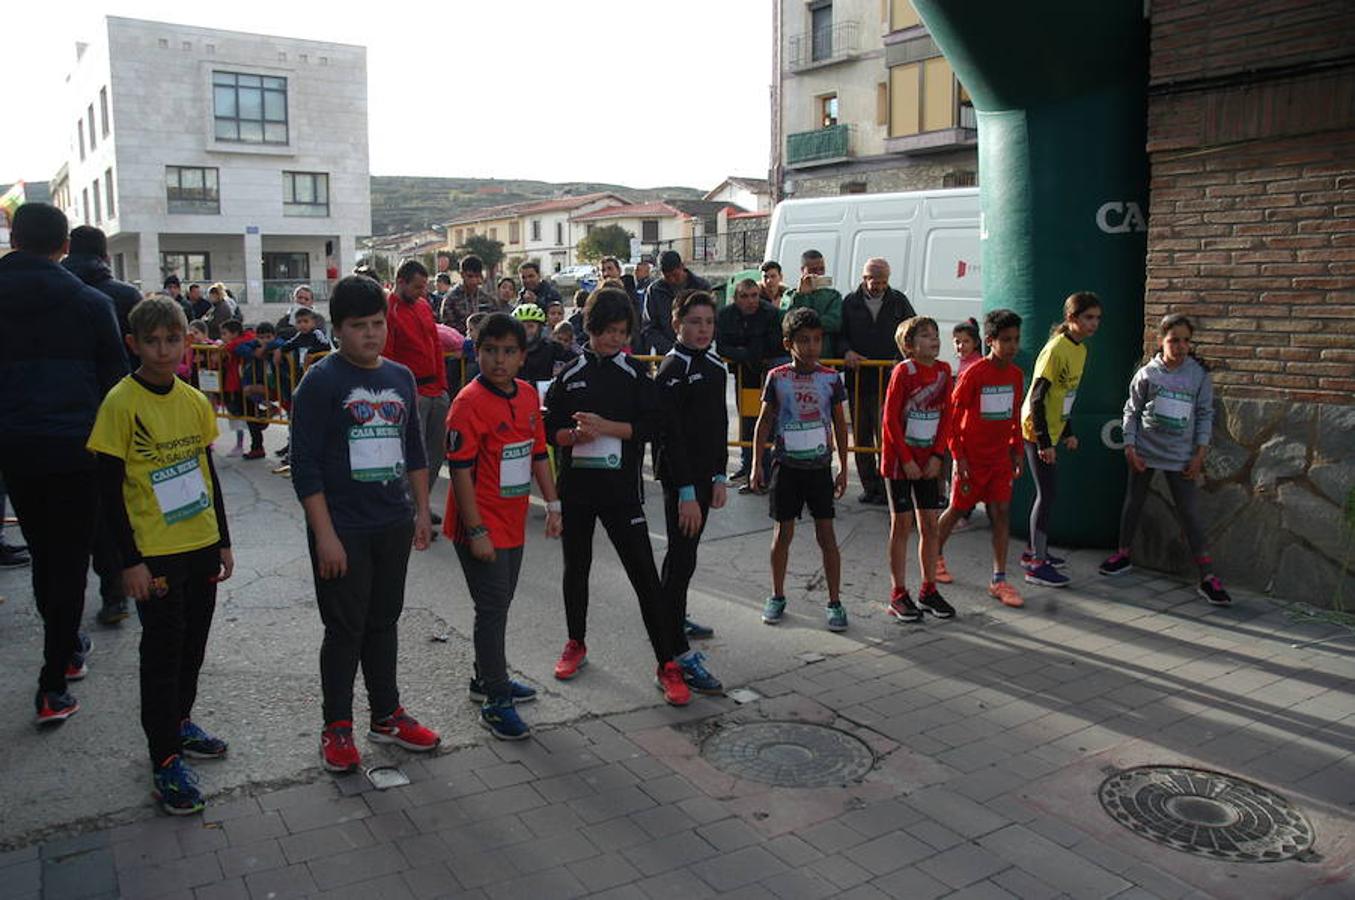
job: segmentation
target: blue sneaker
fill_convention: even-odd
[[[153,794],[166,812],[172,815],[188,815],[200,812],[204,807],[203,799],[197,788],[198,775],[177,754],[168,758],[164,765],[155,767],[153,771]]]
[[[843,606],[840,603],[836,604],[831,604],[825,607],[826,625],[829,631],[840,632],[845,631],[848,626],[847,615]]]
[[[1035,567],[1037,560],[1032,549],[1027,549],[1022,553],[1021,560],[1021,565],[1023,569],[1029,569]],[[1054,568],[1061,570],[1066,568],[1068,564],[1065,559],[1050,554],[1045,558],[1045,563]]]
[[[515,681],[510,681],[511,698],[514,703],[522,703],[534,701],[538,693],[536,689],[528,685]],[[483,704],[490,700],[485,690],[483,682],[480,678],[476,677],[470,680],[468,691],[468,697],[471,701]]]
[[[530,727],[520,719],[512,700],[485,702],[481,709],[480,716],[480,724],[498,739],[511,741],[527,739],[531,736]]]
[[[693,621],[689,616],[684,619],[684,633],[687,638],[692,639],[711,639],[714,635],[714,629],[708,626]]]
[[[189,719],[184,719],[180,726],[181,752],[189,758],[204,759],[215,759],[225,757],[229,748],[226,742],[210,734]]]
[[[1024,579],[1027,583],[1057,588],[1066,587],[1071,579],[1060,572],[1048,562],[1026,568]]]
[[[765,602],[762,614],[762,621],[766,624],[777,624],[783,619],[786,603],[786,599],[782,596],[773,596],[768,598]]]
[[[704,654],[697,652],[690,652],[685,656],[681,657],[677,660],[682,670],[683,679],[691,690],[699,693],[711,695],[721,695],[725,692],[722,683],[707,670],[704,665]]]

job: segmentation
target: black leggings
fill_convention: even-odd
[[[1162,470],[1172,497],[1175,511],[1194,559],[1203,578],[1211,574],[1211,566],[1205,541],[1204,531],[1198,508],[1198,486],[1181,472]],[[1126,549],[1131,547],[1154,474],[1159,470],[1150,467],[1138,473],[1131,468],[1120,524],[1120,548]]]
[[[678,522],[679,502],[678,491],[665,487],[664,491],[667,532],[667,548],[661,570],[661,582],[666,608],[673,610],[680,622],[685,621],[689,583],[696,567],[698,546],[708,518],[713,485],[708,483],[695,485],[696,501],[701,509],[702,522],[697,534],[689,537],[682,532]],[[690,648],[683,628],[679,628],[675,640],[675,655],[686,653]]]
[[[586,638],[592,546],[596,522],[600,519],[637,596],[645,627],[657,660],[661,664],[674,658],[682,623],[664,595],[654,560],[643,507],[637,502],[618,505],[599,506],[575,501],[563,501],[562,508],[563,591],[569,638],[582,642]]]
[[[1056,464],[1046,463],[1039,458],[1039,447],[1035,442],[1025,441],[1024,446],[1027,465],[1034,477],[1036,488],[1036,496],[1031,510],[1029,524],[1029,544],[1037,561],[1047,559],[1048,541],[1048,523],[1056,497]]]

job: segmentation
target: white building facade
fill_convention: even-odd
[[[543,275],[547,276],[579,261],[575,249],[585,231],[571,220],[572,216],[607,207],[627,204],[626,199],[611,193],[596,193],[552,199],[522,207],[518,212],[523,224],[523,241],[525,257],[539,262]]]
[[[65,85],[72,127],[66,211],[73,224],[95,224],[108,234],[115,275],[156,290],[173,273],[184,283],[223,281],[242,303],[285,302],[296,284],[308,283],[323,298],[337,275],[352,270],[358,237],[371,233],[368,142],[366,52],[362,47],[108,17],[101,40],[77,47],[77,61]]]

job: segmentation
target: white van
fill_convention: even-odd
[[[876,256],[888,260],[891,268],[890,286],[905,292],[917,312],[939,321],[943,358],[955,365],[950,329],[957,323],[971,317],[981,321],[980,212],[978,188],[967,188],[884,194],[860,194],[779,202],[771,216],[765,257],[781,263],[788,287],[797,284],[801,252],[812,248],[821,251],[835,287],[844,297],[860,284],[864,261]]]

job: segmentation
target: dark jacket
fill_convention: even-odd
[[[643,324],[637,353],[647,353],[666,354],[673,346],[676,340],[672,325],[672,310],[674,298],[683,291],[695,290],[710,291],[710,286],[708,282],[688,270],[686,282],[675,289],[662,279],[655,279],[646,290]]]
[[[557,368],[573,363],[578,358],[578,354],[565,347],[548,335],[542,333],[534,344],[529,344],[523,365],[518,377],[531,383],[535,387],[538,382],[551,380],[555,375]]]
[[[233,307],[232,302],[228,299],[224,299],[219,303],[213,305],[209,315],[204,317],[207,324],[209,337],[215,340],[221,339],[221,326],[224,322],[233,320],[242,321],[241,317],[237,309]]]
[[[761,300],[757,309],[750,315],[745,315],[733,301],[729,303],[718,312],[716,322],[716,344],[720,355],[736,363],[740,387],[755,388],[759,386],[765,372],[765,361],[785,355],[783,347],[781,327],[781,313],[766,300]]]
[[[550,302],[563,302],[560,294],[553,284],[543,278],[536,289],[532,292],[535,298],[534,302],[544,310]],[[518,303],[525,302],[525,295],[529,291],[525,288],[521,288],[518,295]]]
[[[856,290],[846,296],[842,304],[842,351],[852,350],[864,357],[877,360],[901,360],[894,336],[898,325],[917,314],[904,293],[893,288],[887,288],[878,317],[873,318],[866,304],[864,286],[859,286]]]
[[[125,336],[131,333],[128,318],[130,312],[142,298],[141,293],[132,285],[114,278],[110,266],[103,258],[89,254],[70,254],[63,259],[61,266],[85,283],[109,297],[112,301],[121,334]]]
[[[715,476],[726,474],[727,464],[728,409],[726,403],[726,385],[729,373],[724,363],[709,350],[693,350],[679,343],[668,353],[660,364],[655,380],[658,390],[662,415],[662,437],[658,445],[656,468],[659,480],[671,491],[689,485],[709,484]]]
[[[93,468],[95,458],[84,449],[104,394],[128,372],[112,300],[49,259],[19,250],[0,259],[0,422],[0,465],[9,472],[27,470],[57,472]]]

